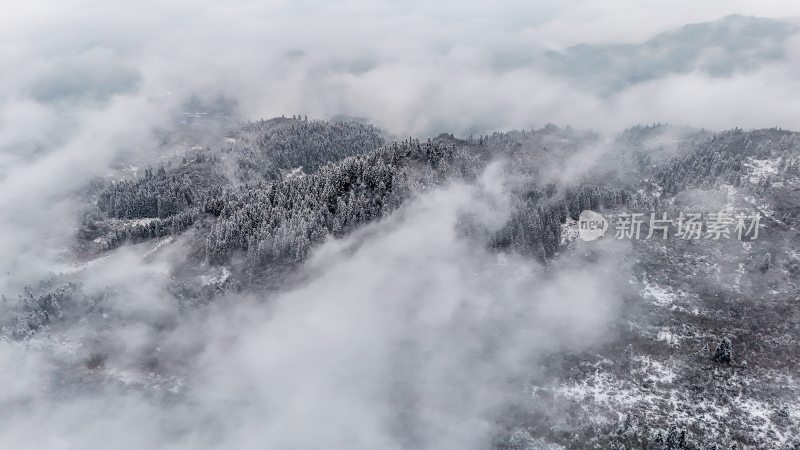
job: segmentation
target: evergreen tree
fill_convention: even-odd
[[[723,337],[717,346],[714,352],[712,359],[716,362],[726,364],[730,364],[732,360],[732,344],[729,338]]]

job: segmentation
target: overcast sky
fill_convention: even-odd
[[[703,46],[703,50],[681,74],[664,71],[661,76],[606,97],[551,70],[536,57],[546,50],[559,51],[577,44],[640,44],[657,34],[691,23],[714,21],[733,14],[782,19],[800,15],[800,5],[793,1],[575,1],[363,1],[329,2],[318,1],[228,2],[194,1],[146,2],[30,1],[7,8],[0,19],[0,64],[4,75],[0,81],[0,117],[5,128],[15,128],[0,144],[23,137],[28,122],[38,121],[35,134],[80,117],[60,117],[86,111],[115,110],[115,104],[128,103],[112,120],[160,121],[154,111],[144,115],[137,107],[169,111],[192,93],[211,97],[219,94],[238,100],[243,117],[256,118],[295,113],[326,117],[342,114],[364,117],[399,134],[465,130],[471,127],[509,128],[553,122],[600,129],[617,129],[641,121],[689,122],[693,125],[713,127],[795,125],[797,106],[796,41],[765,35],[758,45],[786,50],[783,60],[752,64],[723,80],[712,79],[701,67],[718,49],[715,41],[683,42],[682,47]],[[613,71],[603,83],[615,83]],[[748,58],[747,52],[729,57]]]

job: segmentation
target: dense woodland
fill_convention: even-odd
[[[246,180],[275,180],[280,178],[281,170],[301,167],[305,173],[313,173],[326,163],[361,154],[377,149],[384,144],[384,138],[380,130],[370,125],[352,121],[338,121],[332,122],[295,117],[291,119],[279,118],[266,121],[262,120],[247,124],[234,134],[228,147],[222,151],[235,153],[237,165],[237,177]]]
[[[800,15],[799,1],[636,2],[632,1],[514,2],[169,2],[80,2],[75,6],[7,2],[0,31],[0,195],[0,249],[0,450],[250,450],[800,450]],[[623,122],[668,119],[676,124]]]
[[[717,329],[702,340],[704,348],[671,356],[672,364],[682,365],[684,386],[660,385],[664,393],[686,395],[685,405],[692,405],[700,394],[723,404],[742,391],[734,377],[744,358],[759,360],[753,345],[770,337],[762,334],[744,347],[729,334],[758,333],[747,321],[792,317],[784,304],[792,298],[775,278],[800,272],[790,264],[800,265],[781,242],[800,218],[793,178],[800,174],[800,140],[797,134],[776,129],[745,132],[737,129],[719,133],[673,128],[665,125],[635,126],[617,136],[605,167],[570,181],[551,176],[569,165],[572,156],[601,143],[597,134],[556,127],[457,138],[447,133],[425,141],[411,139],[385,144],[379,129],[356,122],[327,122],[296,117],[254,122],[229,132],[220,148],[207,147],[120,181],[100,183],[94,195],[96,202],[86,211],[79,236],[88,254],[100,254],[120,245],[173,236],[189,236],[191,267],[234,270],[233,276],[211,284],[195,285],[176,277],[169,290],[187,308],[210,300],[229,289],[240,289],[275,272],[285,273],[306,259],[310,251],[328,237],[340,237],[390,214],[416,195],[447,183],[475,181],[491,161],[499,161],[514,183],[509,186],[512,211],[502,227],[487,231],[464,217],[458,230],[496,252],[513,252],[553,265],[570,244],[564,230],[585,209],[607,212],[631,210],[650,211],[673,208],[675,199],[684,195],[716,196],[732,187],[776,210],[782,220],[770,222],[777,239],[758,244],[730,273],[751,272],[754,293],[761,292],[759,277],[771,279],[770,289],[781,294],[780,300],[769,304],[739,300],[736,307],[717,303],[735,294],[710,265],[708,274],[698,276],[710,260],[725,260],[716,248],[669,240],[665,247],[641,245],[635,266],[642,281],[665,278],[663,282],[698,292],[705,308],[717,308],[713,322],[704,315],[686,315],[681,308],[654,312],[650,320],[674,328]],[[708,429],[688,419],[677,420],[674,413],[626,411],[622,418],[598,426],[569,404],[544,397],[561,419],[552,423],[549,413],[528,417],[528,428],[510,428],[498,436],[497,449],[549,448],[547,442],[556,442],[568,448],[653,448],[657,449],[724,448],[701,445],[702,436],[713,432],[729,448],[753,439]],[[2,327],[11,338],[24,339],[69,319],[100,314],[102,299],[86,298],[78,284],[47,282],[24,293],[18,316]],[[604,356],[565,354],[563,358],[615,360],[606,372],[635,392],[649,375],[649,358],[656,358],[647,330],[631,327],[605,349]],[[597,374],[599,365],[568,374],[583,383]],[[779,409],[775,424],[787,423],[792,415]],[[627,310],[631,324],[641,320],[642,310]],[[770,344],[779,349],[792,341],[784,339]],[[749,417],[739,415],[729,420],[748,423]],[[738,309],[752,312],[721,318]],[[760,389],[768,393],[774,386],[768,383]]]
[[[212,222],[204,240],[207,263],[223,264],[238,253],[246,257],[249,267],[256,269],[278,263],[294,264],[303,260],[313,246],[329,235],[341,236],[361,225],[380,218],[414,194],[448,180],[474,178],[492,160],[504,158],[513,170],[532,179],[514,190],[514,210],[506,226],[491,236],[484,236],[489,246],[508,248],[546,260],[558,252],[563,224],[569,216],[575,220],[583,209],[612,210],[623,207],[647,210],[655,208],[654,200],[636,191],[634,184],[600,184],[595,181],[566,185],[536,182],[536,174],[557,160],[547,146],[559,146],[559,158],[565,158],[597,139],[596,135],[550,125],[540,130],[488,134],[461,140],[445,134],[426,142],[411,139],[378,148],[383,139],[376,128],[356,122],[328,122],[296,118],[254,122],[241,128],[248,138],[217,153],[207,149],[171,168],[146,169],[143,177],[111,184],[98,194],[97,212],[88,214],[83,231],[85,238],[101,237],[108,248],[129,240],[133,241],[176,234],[203,220]],[[687,188],[741,183],[743,160],[787,152],[797,142],[794,134],[776,130],[747,133],[739,129],[714,135],[675,157],[661,161],[645,159],[639,145],[656,131],[662,131],[667,126],[657,125],[631,128],[617,138],[625,164],[652,178],[652,185],[671,195]],[[286,169],[299,165],[305,173],[282,179],[279,169]],[[234,157],[235,175],[225,177],[224,155]],[[130,220],[116,223],[102,218]]]

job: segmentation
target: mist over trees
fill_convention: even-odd
[[[695,145],[661,161],[643,160],[641,147],[655,132],[666,133],[672,129],[662,125],[629,128],[612,144],[622,149],[610,157],[616,171],[611,183],[602,183],[603,167],[579,180],[537,181],[548,176],[547,168],[565,164],[569,156],[597,142],[597,135],[551,126],[538,130],[487,134],[460,140],[446,134],[425,142],[409,139],[384,146],[380,130],[362,123],[280,118],[243,125],[244,136],[216,151],[202,150],[171,168],[146,169],[140,178],[112,183],[98,193],[97,211],[88,213],[83,232],[88,240],[100,238],[109,248],[129,239],[133,241],[176,234],[199,222],[208,223],[204,255],[210,264],[225,264],[234,254],[241,253],[252,269],[278,263],[296,264],[304,260],[311,248],[329,236],[340,237],[391,212],[411,196],[445,182],[474,179],[492,160],[502,159],[514,173],[531,179],[513,188],[513,211],[505,227],[481,238],[495,248],[511,248],[544,261],[556,254],[562,242],[562,228],[567,219],[576,220],[582,210],[656,209],[658,200],[641,193],[635,173],[652,178],[652,184],[644,187],[673,195],[690,188],[707,188],[722,184],[740,185],[746,158],[765,158],[775,154],[783,155],[796,145],[796,134],[779,130],[747,131],[733,130],[695,141],[682,139],[680,145],[696,141]],[[553,156],[547,145],[559,145],[559,155]],[[134,219],[129,223],[115,223],[111,219]],[[300,172],[289,173],[299,163]],[[626,180],[618,175],[627,170]],[[230,176],[229,166],[236,168]]]
[[[406,2],[121,1],[45,0],[4,5],[0,29],[0,449],[337,450],[800,450],[800,102],[800,3],[795,0],[634,2],[617,0]]]
[[[424,140],[411,138],[389,143],[381,130],[358,122],[325,121],[295,117],[224,126],[217,144],[198,146],[117,180],[95,180],[90,189],[77,236],[77,248],[90,264],[149,244],[145,260],[161,258],[162,247],[178,260],[152,295],[174,302],[179,315],[152,323],[154,339],[177,331],[182,315],[204,314],[245,293],[280,292],[295,284],[316,250],[336,242],[350,241],[370,227],[398,220],[421,200],[459,186],[479,186],[489,190],[467,202],[497,210],[480,214],[468,207],[456,212],[455,237],[502,260],[536,261],[556,278],[579,276],[582,270],[607,268],[606,260],[620,257],[609,247],[583,247],[575,239],[577,218],[586,209],[612,214],[628,211],[678,211],[683,204],[725,209],[731,202],[756,198],[776,209],[770,230],[790,230],[800,217],[791,198],[799,135],[779,129],[714,133],[659,124],[634,126],[606,141],[599,134],[554,126],[457,137],[448,133]],[[494,448],[653,448],[692,448],[708,437],[720,443],[746,442],[721,428],[710,429],[672,410],[649,404],[651,396],[677,395],[684,409],[701,393],[714,402],[735,402],[737,371],[754,370],[747,360],[766,367],[748,334],[739,322],[752,319],[775,324],[786,300],[777,278],[785,275],[774,268],[791,258],[777,239],[726,244],[738,267],[721,273],[741,274],[737,280],[698,275],[720,249],[703,243],[676,239],[631,242],[623,261],[631,265],[628,283],[645,286],[641,299],[656,294],[655,307],[627,302],[622,317],[631,324],[611,343],[585,345],[604,355],[601,359],[582,350],[557,352],[566,362],[545,364],[554,374],[530,376],[536,386],[523,416],[497,431]],[[98,289],[91,280],[73,280],[68,273],[54,276],[20,294],[2,325],[4,338],[23,343],[85,323],[93,333],[105,333],[107,320],[138,323],[142,318],[115,311],[114,300],[132,288]],[[607,389],[598,379],[630,394],[646,412],[617,405],[612,408],[580,396],[583,388]],[[180,372],[180,364],[160,354],[154,343],[136,351],[149,373]],[[113,348],[95,343],[84,361],[86,370],[101,372],[118,363]],[[754,296],[766,282],[782,299],[767,307],[749,301],[726,307],[739,293],[731,285]],[[695,331],[703,349],[681,348],[674,334],[710,326],[719,337],[711,339]],[[657,289],[682,289],[700,298],[662,315],[659,304],[679,301]],[[624,420],[592,421],[571,397],[606,414],[624,413]],[[647,336],[657,323],[661,330],[654,339],[678,350],[667,363]],[[726,319],[708,319],[697,306],[744,311]],[[789,412],[773,423],[776,430],[793,420]],[[748,418],[735,416],[740,429],[754,429]],[[580,167],[587,153],[598,155],[591,167]],[[689,390],[675,385],[678,369]],[[765,384],[755,398],[766,395],[773,384]],[[741,190],[741,200],[729,193]]]

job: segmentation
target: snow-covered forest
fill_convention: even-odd
[[[4,320],[3,335],[14,342],[32,342],[79,327],[102,337],[110,320],[158,328],[157,335],[176,333],[183,315],[205,315],[236,298],[258,292],[280,292],[303,281],[305,268],[318,250],[391,223],[394,217],[410,214],[414,204],[454,186],[480,186],[485,191],[455,211],[454,238],[480,250],[500,264],[510,258],[547,269],[538,283],[548,284],[575,271],[608,270],[610,259],[631,284],[613,303],[624,329],[606,330],[602,341],[534,354],[544,369],[513,373],[524,395],[495,412],[502,419],[491,438],[497,448],[537,448],[547,445],[569,448],[698,448],[710,441],[722,446],[791,445],[797,410],[795,386],[788,381],[799,355],[794,351],[792,306],[800,260],[789,243],[800,214],[792,201],[800,158],[800,135],[780,129],[733,130],[717,133],[656,124],[629,128],[607,143],[598,135],[555,126],[459,138],[447,133],[428,140],[409,139],[386,143],[380,130],[362,124],[294,118],[232,126],[221,138],[219,147],[204,146],[129,178],[97,180],[87,195],[75,243],[86,264],[26,287]],[[605,212],[673,210],[680,207],[707,210],[759,210],[765,217],[760,239],[747,242],[648,240],[593,245],[576,239],[577,219],[585,209]],[[116,294],[74,275],[130,246],[143,249],[145,261],[168,257],[173,262],[161,294],[181,308],[167,323],[149,324],[144,316],[109,318]],[[134,358],[141,366],[131,370],[163,381],[138,380],[132,388],[146,392],[171,383],[170,397],[179,402],[184,395],[181,363],[160,357],[159,337],[150,337]],[[375,148],[308,155],[305,166],[291,167],[275,149],[322,140],[360,143],[366,130]],[[85,343],[92,351],[83,357],[84,371],[113,383],[118,358],[108,346]],[[608,155],[592,172],[569,179],[551,176],[578,155],[597,145]],[[225,136],[242,132],[271,145],[238,152],[245,144]],[[490,219],[476,206],[488,200],[500,214]],[[478,335],[477,344],[485,347],[498,338]],[[750,414],[755,406],[768,409],[766,415]],[[537,346],[533,342],[520,346],[527,353]],[[658,143],[664,136],[671,136],[669,147]],[[786,358],[771,358],[778,351]]]
[[[800,124],[797,117],[799,10],[792,2],[677,2],[639,6],[623,2],[568,1],[555,6],[469,1],[457,5],[377,2],[281,3],[120,4],[107,8],[77,0],[74,8],[46,2],[12,7],[0,25],[0,126],[0,449],[366,449],[517,450],[594,449],[800,450]]]

